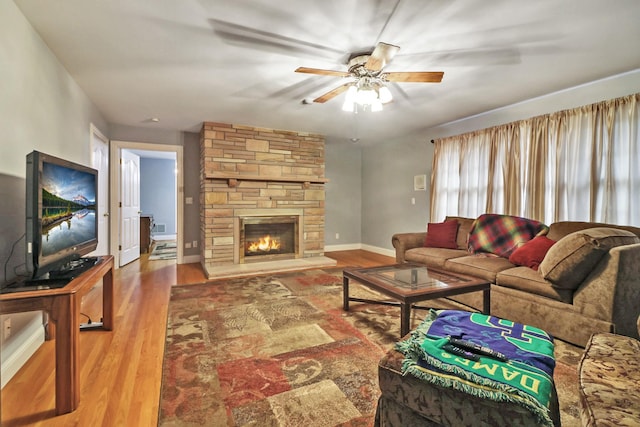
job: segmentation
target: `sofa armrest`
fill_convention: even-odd
[[[638,338],[640,333],[637,326],[640,308],[637,303],[640,299],[640,243],[613,247],[603,258],[574,294],[573,303],[575,308],[582,314],[611,322],[615,325],[615,333],[632,337]]]
[[[415,232],[413,233],[404,233],[394,234],[392,237],[392,243],[395,249],[396,255],[396,262],[400,264],[406,262],[404,256],[406,251],[410,249],[419,247],[423,247],[425,242],[426,232]]]

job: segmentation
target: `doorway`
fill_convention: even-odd
[[[97,197],[98,202],[97,209],[98,233],[98,245],[95,251],[89,255],[106,255],[110,253],[109,248],[109,223],[108,219],[109,215],[108,196],[109,156],[109,141],[95,125],[91,123],[90,128],[91,166],[98,171],[98,181],[99,185]]]
[[[111,141],[111,212],[115,214],[110,216],[111,232],[111,253],[114,257],[116,266],[120,266],[123,262],[131,259],[131,254],[126,255],[130,258],[121,260],[123,246],[128,246],[126,250],[131,251],[131,245],[123,245],[123,241],[132,236],[123,236],[123,232],[135,235],[138,255],[135,259],[139,258],[139,226],[132,230],[126,231],[121,225],[123,205],[122,191],[123,179],[130,179],[122,174],[122,157],[131,155],[152,158],[175,158],[176,189],[175,194],[175,233],[177,250],[176,261],[179,264],[183,262],[183,207],[181,201],[183,197],[183,146],[120,141]],[[142,210],[138,209],[133,214],[133,220],[139,224]]]

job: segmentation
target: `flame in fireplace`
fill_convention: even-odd
[[[280,239],[274,239],[269,235],[265,236],[261,237],[256,241],[248,242],[247,249],[248,252],[265,252],[272,251],[280,249]]]

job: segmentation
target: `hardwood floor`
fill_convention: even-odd
[[[81,398],[79,408],[70,414],[55,416],[54,371],[54,341],[46,341],[1,391],[1,426],[33,426],[156,426],[157,422],[168,303],[172,286],[178,284],[200,283],[207,280],[198,264],[175,265],[175,261],[148,261],[148,255],[143,254],[140,260],[114,271],[115,329],[109,332],[97,330],[83,331],[80,338]],[[338,260],[337,267],[394,264],[394,258],[360,250],[329,252],[325,256]],[[101,315],[101,287],[97,286],[83,299],[82,312],[98,322]]]

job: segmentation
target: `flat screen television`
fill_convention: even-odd
[[[96,214],[98,183],[98,171],[92,168],[36,151],[32,151],[26,158],[26,253],[27,274],[31,276],[30,280],[46,280],[55,276],[72,278],[67,273],[74,269],[81,257],[95,250],[98,242],[98,227]]]

